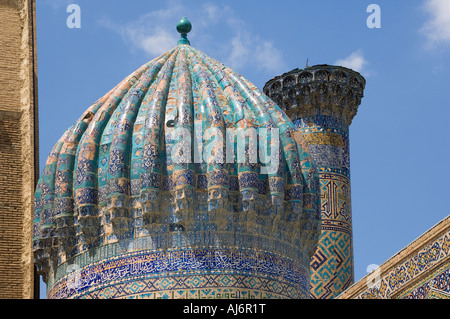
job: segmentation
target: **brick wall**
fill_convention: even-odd
[[[37,158],[37,115],[36,64],[34,14],[34,1],[26,0],[0,0],[0,298],[33,298],[34,290],[34,276],[32,252],[32,231],[33,195],[36,178]]]

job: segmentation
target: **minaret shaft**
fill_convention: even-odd
[[[362,97],[365,84],[364,78],[358,73],[346,68],[326,65],[316,66],[293,70],[269,81],[264,88],[265,93],[287,113],[295,124],[297,133],[306,144],[319,172],[321,200],[321,233],[317,249],[311,260],[311,298],[334,298],[352,284],[354,279],[350,170],[349,143],[349,126],[356,113]]]

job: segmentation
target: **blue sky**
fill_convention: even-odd
[[[355,280],[362,278],[370,264],[381,264],[448,215],[450,138],[450,108],[448,95],[450,79],[450,0],[366,0],[267,1],[257,0],[202,1],[198,0],[184,1],[39,0],[37,4],[37,28],[40,170],[53,146],[68,127],[94,102],[140,66],[175,46],[179,37],[175,27],[182,16],[188,17],[194,27],[188,36],[191,45],[234,69],[260,88],[270,79],[291,69],[304,67],[308,58],[309,64],[336,64],[346,66],[360,72],[367,80],[364,98],[350,129],[351,178],[355,268]],[[71,13],[66,11],[68,4],[78,4],[81,10],[81,28],[68,28],[66,21]],[[366,21],[370,14],[366,10],[371,3],[380,5],[381,28],[368,28]]]

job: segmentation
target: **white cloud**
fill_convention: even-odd
[[[99,20],[99,24],[120,34],[125,43],[129,46],[131,51],[141,50],[153,57],[163,54],[175,46],[178,40],[178,33],[172,32],[175,28],[174,24],[182,17],[182,7],[178,5],[174,5],[170,7],[171,8],[152,11],[144,14],[138,18],[125,24],[119,24],[106,19]]]
[[[154,30],[150,33],[141,33],[139,29],[130,27],[123,30],[123,31],[135,46],[143,50],[147,53],[153,56],[157,56],[162,54],[174,47],[178,40],[173,34],[164,29],[159,28]]]
[[[244,21],[233,15],[231,10],[227,8],[226,13],[226,24],[228,28],[232,32],[233,36],[228,45],[224,49],[228,56],[225,59],[227,65],[232,68],[251,67],[262,71],[271,72],[285,72],[285,67],[282,52],[275,47],[274,42],[266,39],[263,40],[260,35],[256,34],[250,32],[248,27]]]
[[[284,63],[281,51],[274,47],[273,42],[267,41],[262,41],[256,48],[255,56],[258,67],[269,71],[280,72],[284,72]]]
[[[444,73],[446,69],[446,66],[444,64],[440,64],[435,66],[432,68],[432,71],[434,75],[438,75]]]
[[[250,50],[249,45],[250,39],[248,34],[239,32],[231,39],[229,53],[226,64],[233,68],[239,68],[247,64],[249,59]]]
[[[193,24],[193,28],[188,37],[192,44],[197,48],[205,52],[212,52],[214,57],[233,69],[249,67],[263,71],[283,71],[284,64],[281,51],[277,49],[273,41],[265,38],[263,42],[260,36],[250,31],[245,21],[226,5],[209,2],[202,5],[194,10],[186,6],[182,2],[172,1],[169,7],[163,9],[147,12],[136,19],[125,24],[119,24],[106,19],[99,21],[101,25],[120,34],[125,43],[129,45],[131,51],[143,51],[153,57],[164,53],[176,46],[180,35],[175,31],[175,24],[185,14]]]
[[[357,49],[359,50],[355,51],[345,58],[337,60],[334,64],[340,66],[346,67],[351,69],[360,73],[366,73],[365,75],[367,76],[368,71],[364,69],[368,63],[366,59],[364,57],[363,53],[361,49]]]
[[[429,14],[429,18],[420,31],[428,38],[430,47],[433,47],[439,44],[450,44],[450,0],[425,0],[423,5],[423,9]]]
[[[203,21],[213,22],[218,22],[221,15],[221,12],[223,12],[223,9],[220,8],[216,5],[212,3],[208,3],[204,4],[203,8],[206,14],[204,15],[204,19]],[[229,8],[225,9],[228,10],[228,9]]]

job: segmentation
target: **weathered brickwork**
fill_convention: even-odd
[[[34,14],[34,1],[22,0],[1,0],[0,5],[0,46],[1,50],[0,67],[0,298],[34,298],[34,272],[31,239],[33,200],[37,163],[37,133],[36,64]]]

